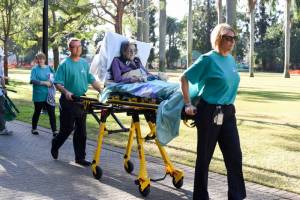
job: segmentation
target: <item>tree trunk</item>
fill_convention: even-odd
[[[121,34],[122,34],[122,19],[124,12],[124,7],[123,5],[119,5],[117,8],[117,13],[115,19],[115,32]]]
[[[189,67],[192,63],[192,47],[193,43],[192,39],[193,35],[192,30],[192,0],[189,0],[188,9],[188,15],[187,32],[187,67]]]
[[[53,53],[54,65],[54,69],[56,70],[59,64],[59,48],[57,46],[53,46],[52,49],[53,49]]]
[[[149,41],[149,0],[144,0],[144,18],[143,33],[143,41],[148,43]]]
[[[159,7],[160,11],[159,22],[159,71],[164,72],[165,72],[165,61],[166,57],[165,52],[165,48],[166,30],[166,26],[167,22],[166,17],[166,0],[160,0],[160,3]]]
[[[254,26],[255,18],[254,14],[255,2],[251,1],[250,3],[249,1],[249,6],[250,24],[250,41],[249,58],[249,75],[250,77],[254,77],[254,69],[253,71],[254,63]]]
[[[8,37],[5,36],[4,43],[4,77],[7,77],[8,75]],[[5,83],[7,84],[8,83],[8,79],[5,79]]]
[[[218,16],[218,24],[222,23],[223,22],[222,11],[222,0],[218,0],[216,1],[216,5]]]
[[[236,0],[226,0],[226,22],[230,25],[235,29],[236,29]]]
[[[285,50],[284,67],[284,78],[290,78],[289,70],[290,54],[290,33],[291,25],[290,14],[291,0],[286,0],[285,9],[285,44]]]
[[[136,9],[137,25],[137,40],[139,41],[143,41],[143,0],[136,0],[136,5],[137,11]]]

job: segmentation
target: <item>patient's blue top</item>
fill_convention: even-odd
[[[207,102],[211,104],[228,105],[234,103],[236,97],[240,79],[237,69],[235,60],[231,54],[224,56],[213,50],[199,57],[194,64],[185,71],[184,75],[188,81],[192,84],[197,86],[197,95],[199,96]]]
[[[95,80],[94,76],[89,72],[89,65],[85,60],[81,58],[77,61],[73,61],[72,59],[68,57],[60,64],[57,70],[55,77],[54,83],[63,85],[66,89],[72,93],[77,96],[81,96],[82,95],[86,92],[88,88],[88,84],[92,84]]]

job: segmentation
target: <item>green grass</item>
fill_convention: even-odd
[[[256,73],[254,78],[249,78],[247,73],[241,73],[241,82],[238,96],[236,101],[236,105],[238,124],[243,155],[243,167],[246,180],[293,192],[300,193],[300,87],[300,76],[293,76],[289,79],[284,79],[281,74]],[[19,93],[8,93],[21,111],[17,119],[23,121],[30,123],[33,110],[33,105],[31,101],[32,89],[28,84],[30,70],[9,70],[9,76],[15,85],[13,88]],[[194,166],[196,154],[196,130],[185,126],[182,124],[180,130],[180,136],[174,139],[166,148],[167,153],[173,161],[182,163],[190,166]],[[211,171],[226,174],[223,160],[219,148],[217,148],[213,157],[210,167]],[[125,147],[127,142],[128,133],[121,134],[112,134],[104,138],[105,143],[121,147]],[[89,139],[96,139],[98,132],[98,124],[90,115],[87,120],[88,134]],[[157,149],[152,143],[145,145],[147,154],[159,157],[159,153]],[[49,128],[48,115],[41,115],[39,125]],[[130,118],[123,114],[118,115],[123,123],[128,127],[130,123]],[[177,81],[180,73],[171,73],[170,77],[172,81]],[[142,122],[143,135],[147,135],[148,130],[146,123]],[[116,124],[110,118],[107,124],[110,128],[116,128]],[[90,91],[89,96],[96,96],[96,92]],[[58,109],[56,109],[57,116],[59,116]]]

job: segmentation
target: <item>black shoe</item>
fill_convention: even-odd
[[[76,163],[83,166],[90,166],[91,164],[92,163],[84,159],[80,160],[75,160],[75,164]]]
[[[53,144],[54,140],[52,138],[52,145],[51,150],[51,154],[54,160],[55,158],[55,161],[58,157],[58,153],[59,153],[57,149],[56,151],[53,147],[54,145]]]
[[[59,132],[58,131],[54,131],[53,134],[53,138],[55,138],[58,134]]]
[[[59,154],[58,150],[53,150],[55,149],[51,148],[51,154],[54,160],[55,158],[55,161],[58,157],[58,152]]]
[[[36,129],[32,129],[31,132],[33,135],[39,135],[39,133]]]

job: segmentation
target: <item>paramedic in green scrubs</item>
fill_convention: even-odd
[[[94,76],[89,71],[89,64],[83,59],[80,56],[82,52],[81,41],[76,38],[71,38],[68,42],[68,50],[70,51],[71,55],[64,60],[59,66],[56,73],[54,83],[57,89],[61,92],[60,103],[60,129],[59,133],[52,141],[51,155],[54,159],[58,158],[59,149],[74,129],[73,142],[75,157],[75,163],[85,166],[89,166],[90,162],[85,159],[86,153],[85,151],[86,147],[86,114],[83,109],[82,105],[76,103],[72,97],[75,96],[79,97],[85,95],[90,83],[99,93],[101,90],[100,82],[95,80]]]
[[[209,196],[207,188],[208,182],[208,177],[209,165],[217,142],[221,150],[227,171],[228,185],[228,200],[240,200],[246,198],[246,192],[242,169],[242,155],[236,121],[234,102],[236,97],[240,79],[239,75],[237,71],[235,59],[230,53],[234,47],[236,40],[236,33],[230,25],[224,23],[216,26],[211,33],[211,42],[213,50],[199,57],[192,66],[185,71],[181,77],[181,87],[184,99],[186,115],[195,115],[195,122],[197,129],[197,156],[195,168],[194,190],[193,197],[194,200],[208,200]],[[189,84],[197,86],[200,99],[196,105],[192,104]]]

